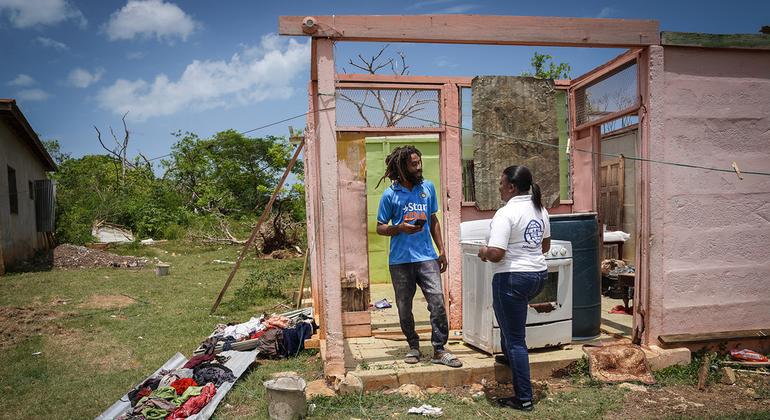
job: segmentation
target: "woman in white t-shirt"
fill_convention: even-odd
[[[506,168],[501,176],[499,189],[501,198],[506,204],[497,211],[491,223],[487,245],[480,249],[478,256],[482,261],[495,263],[493,281],[493,307],[500,327],[503,357],[495,357],[497,361],[509,365],[511,369],[515,396],[497,399],[501,405],[515,409],[529,411],[533,409],[528,353],[525,338],[528,302],[542,291],[547,277],[547,267],[544,254],[550,247],[550,229],[548,213],[543,207],[539,186],[533,182],[531,171],[527,167],[514,165]]]

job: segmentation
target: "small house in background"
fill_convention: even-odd
[[[47,173],[56,170],[56,165],[33,129],[13,99],[0,99],[0,275],[5,273],[5,268],[22,262],[34,256],[37,251],[49,249],[53,245],[55,190],[55,184],[47,178]]]

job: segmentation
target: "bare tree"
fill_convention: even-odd
[[[403,119],[414,116],[425,109],[429,103],[438,103],[438,99],[420,99],[420,90],[396,89],[392,90],[378,89],[366,89],[361,100],[356,100],[343,90],[338,91],[338,96],[352,104],[368,128],[373,126],[372,119],[381,113],[382,117],[379,126],[390,127],[396,127]],[[397,57],[386,57],[384,54],[389,44],[381,48],[378,53],[368,58],[358,53],[357,60],[349,59],[348,63],[352,66],[369,74],[373,75],[384,69],[389,68],[393,75],[404,76],[409,74],[409,67],[406,62],[406,55],[400,51],[396,52]],[[371,98],[375,101],[375,105],[369,104]]]
[[[130,136],[130,132],[127,127],[126,118],[128,111],[122,116],[122,120],[124,131],[123,140],[119,140],[111,125],[109,128],[110,133],[116,146],[112,148],[107,147],[102,138],[101,132],[95,125],[93,126],[97,134],[97,138],[102,148],[106,150],[108,154],[116,159],[116,177],[121,185],[125,184],[126,173],[127,169],[135,169],[139,166],[140,158],[142,159],[146,168],[152,170],[152,165],[147,157],[140,152],[137,152],[138,156],[134,159],[134,163],[127,158],[127,152]]]

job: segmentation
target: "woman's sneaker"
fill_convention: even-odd
[[[530,401],[521,401],[514,397],[510,397],[506,398],[501,398],[497,400],[498,404],[504,407],[511,408],[516,410],[525,411],[532,411],[534,408],[534,404]]]

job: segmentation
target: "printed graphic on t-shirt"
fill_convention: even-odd
[[[418,203],[410,202],[405,204],[402,210],[404,215],[402,219],[406,222],[413,222],[417,220],[422,220],[427,221],[427,215],[428,207],[427,203]]]
[[[544,230],[544,224],[543,220],[539,220],[533,219],[527,225],[524,232],[524,236],[525,244],[522,246],[523,248],[534,249],[540,246],[542,242]]]

